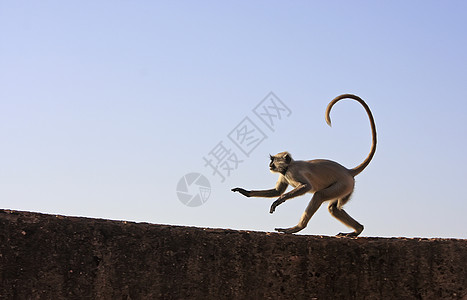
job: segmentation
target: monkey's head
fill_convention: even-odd
[[[284,176],[287,171],[289,166],[289,165],[293,160],[289,152],[282,152],[272,156],[271,154],[270,157],[271,161],[269,165],[270,169],[270,171],[274,173],[274,172],[283,174]]]

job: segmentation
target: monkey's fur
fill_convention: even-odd
[[[328,125],[331,126],[330,112],[334,104],[343,99],[349,98],[357,101],[363,106],[367,113],[370,121],[372,136],[372,143],[370,152],[366,159],[359,165],[352,169],[348,169],[336,162],[328,160],[320,159],[305,161],[294,161],[289,152],[282,152],[270,157],[271,161],[269,165],[271,172],[279,173],[279,178],[275,188],[268,190],[256,190],[248,191],[242,188],[233,188],[232,192],[238,192],[247,197],[278,197],[278,199],[271,204],[270,213],[274,212],[277,206],[289,199],[308,193],[314,194],[299,222],[296,226],[289,228],[275,228],[276,231],[287,233],[295,233],[305,228],[313,215],[323,202],[329,201],[328,211],[336,218],[344,224],[354,229],[354,231],[349,233],[339,233],[338,236],[356,237],[363,231],[364,227],[344,211],[343,206],[349,199],[354,189],[355,182],[354,177],[363,171],[370,162],[374,155],[376,150],[377,138],[375,122],[371,112],[367,105],[360,97],[349,94],[343,94],[332,100],[328,105],[325,114],[325,118]],[[289,192],[284,193],[290,184],[294,189]]]

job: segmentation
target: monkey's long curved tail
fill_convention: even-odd
[[[333,106],[339,101],[343,99],[351,99],[355,100],[361,104],[365,109],[369,118],[372,134],[372,143],[370,152],[366,159],[359,165],[352,169],[349,169],[353,177],[361,173],[368,165],[372,159],[376,151],[377,137],[376,128],[373,116],[367,104],[359,97],[355,95],[349,94],[343,94],[333,99],[328,105],[326,109],[325,116],[326,122],[330,127],[331,125],[330,113]]]

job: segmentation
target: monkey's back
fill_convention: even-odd
[[[297,161],[298,165],[306,166],[305,170],[307,170],[305,175],[311,183],[313,187],[313,190],[318,190],[323,189],[337,182],[344,184],[353,186],[354,182],[354,179],[347,168],[336,162],[330,160],[322,159],[314,159],[316,160],[302,161]]]
[[[330,170],[337,172],[349,171],[347,168],[336,162],[331,160],[325,159],[313,159],[315,160],[311,160],[305,161],[305,162],[315,169],[326,169],[332,171]]]

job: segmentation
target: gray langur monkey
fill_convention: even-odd
[[[318,159],[307,161],[294,160],[289,152],[282,152],[270,157],[270,172],[279,173],[279,178],[274,189],[265,190],[253,190],[249,191],[242,188],[233,188],[232,192],[238,192],[247,197],[279,197],[271,204],[270,213],[274,212],[277,206],[289,199],[308,193],[313,193],[312,197],[297,226],[289,228],[278,228],[274,230],[285,233],[295,233],[305,228],[313,215],[323,202],[329,201],[328,209],[332,216],[355,231],[348,233],[339,233],[338,236],[355,237],[363,231],[364,227],[344,211],[343,207],[350,198],[353,191],[355,182],[354,177],[363,171],[368,165],[375,154],[377,141],[376,127],[373,116],[368,106],[360,97],[350,94],[343,94],[332,100],[328,105],[325,114],[326,123],[331,126],[330,112],[335,103],[343,99],[353,99],[360,103],[366,111],[370,122],[372,134],[372,143],[370,153],[362,163],[354,168],[348,169],[336,162],[323,159]],[[291,191],[284,193],[289,185],[293,187]]]

